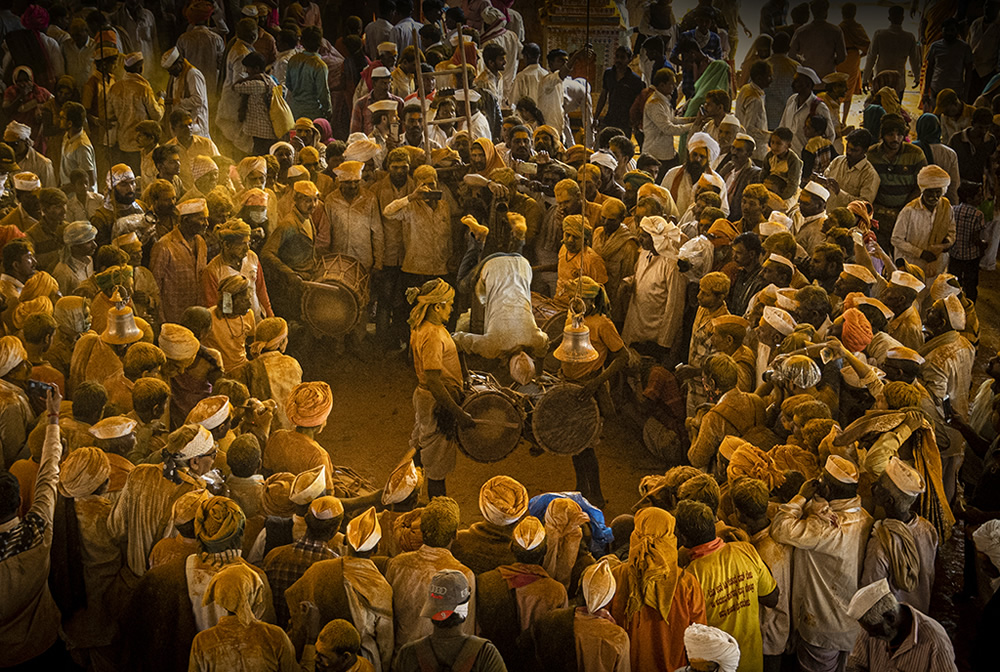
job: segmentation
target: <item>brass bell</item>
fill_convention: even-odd
[[[121,297],[117,287],[110,301],[115,305],[108,310],[108,318],[106,328],[100,337],[103,342],[112,345],[122,345],[129,344],[139,341],[144,333],[137,327],[132,309],[126,303]]]
[[[581,299],[577,297],[571,302],[568,315],[561,342],[553,354],[558,361],[569,363],[584,363],[591,362],[599,358],[599,354],[591,343],[589,334],[590,330],[584,323],[584,312],[585,308]],[[574,309],[577,304],[582,307],[578,310]]]

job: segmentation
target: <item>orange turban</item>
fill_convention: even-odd
[[[325,423],[332,409],[333,400],[331,388],[326,382],[316,381],[303,383],[293,389],[286,402],[286,414],[295,425],[301,427],[318,427]]]
[[[871,341],[873,336],[870,322],[860,310],[856,308],[850,308],[843,313],[842,340],[845,346],[853,352],[860,352],[864,350]]]

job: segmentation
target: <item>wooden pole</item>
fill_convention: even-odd
[[[427,103],[425,88],[422,69],[423,59],[419,41],[418,30],[412,29],[413,44],[415,48],[416,68],[416,74],[421,112],[421,120],[423,131],[423,140],[425,155],[425,164],[431,164],[431,154],[429,134],[429,129],[427,121],[427,111],[429,107]]]
[[[458,26],[458,47],[460,54],[462,69],[462,82],[465,95],[465,114],[467,122],[467,131],[471,134],[472,116],[469,98],[470,88],[468,79],[468,75],[464,37],[463,27],[460,23]]]

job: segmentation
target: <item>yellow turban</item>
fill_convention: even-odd
[[[213,497],[206,489],[196,489],[186,493],[173,502],[171,513],[171,518],[174,528],[193,521],[201,504]]]
[[[295,505],[289,499],[295,476],[287,472],[280,472],[271,475],[265,480],[262,498],[262,508],[267,515],[282,518],[291,518],[295,511]]]
[[[15,309],[12,320],[14,327],[19,330],[22,329],[25,321],[30,315],[37,314],[42,314],[51,315],[53,311],[53,305],[49,297],[44,295],[27,301],[21,300]]]
[[[204,607],[214,603],[223,609],[236,615],[241,624],[248,625],[255,620],[253,608],[262,602],[263,582],[257,573],[248,566],[240,563],[234,563],[224,567],[211,578],[202,601]]]
[[[240,161],[236,168],[241,180],[245,182],[250,175],[255,172],[261,172],[265,177],[267,174],[267,161],[262,157],[246,157]]]
[[[397,517],[393,523],[393,534],[402,552],[417,551],[423,544],[423,540],[421,528],[421,520],[424,509],[420,508],[404,513]]]
[[[408,320],[410,326],[413,330],[423,322],[428,308],[432,305],[454,301],[455,291],[447,282],[438,278],[432,289],[427,293],[422,292],[422,288],[412,287],[406,291],[406,297],[409,303],[413,305]]]
[[[917,176],[918,186],[922,191],[928,189],[939,189],[946,190],[951,182],[951,178],[948,172],[936,165],[932,164],[920,169]]]
[[[730,289],[731,282],[728,276],[720,272],[710,272],[701,279],[699,284],[702,289],[718,294],[728,294]]]
[[[566,497],[558,497],[550,502],[545,513],[545,527],[548,546],[543,566],[551,577],[559,581],[565,585],[569,585],[572,569],[578,556],[579,544],[583,534],[581,526],[589,522],[589,517],[575,501]]]
[[[781,486],[785,480],[784,474],[776,466],[770,455],[749,443],[744,443],[733,452],[727,470],[727,477],[731,483],[741,476],[746,476],[762,481],[772,490]]]
[[[196,536],[205,551],[209,553],[214,553],[228,550],[233,547],[234,542],[241,539],[245,524],[245,515],[237,503],[226,497],[216,496],[201,503],[198,508],[194,519]]]
[[[481,488],[479,495],[479,507],[485,519],[496,526],[506,526],[515,523],[526,513],[528,505],[528,496],[525,487],[514,479],[504,475],[498,475],[488,480]]]
[[[184,362],[194,358],[199,351],[200,343],[190,330],[178,324],[164,323],[161,328],[158,344],[168,359]]]
[[[5,376],[27,359],[27,354],[25,349],[21,342],[16,336],[7,336],[0,337],[0,377]]]
[[[324,381],[314,381],[300,384],[293,389],[286,402],[285,409],[287,416],[296,426],[305,427],[318,427],[325,423],[332,409],[333,401],[331,387]]]
[[[286,342],[288,337],[288,330],[287,323],[283,318],[277,317],[271,317],[263,319],[257,326],[254,333],[254,341],[251,345],[250,350],[254,357],[258,357],[262,352],[279,350],[282,344]]]
[[[45,271],[37,271],[25,282],[19,297],[21,302],[29,301],[38,297],[46,297],[51,299],[52,295],[59,291],[58,283],[55,278]]]
[[[232,218],[214,228],[217,235],[224,239],[239,239],[245,237],[249,238],[251,234],[251,228],[245,221],[239,218]]]
[[[591,227],[585,218],[580,215],[569,215],[563,219],[562,228],[563,232],[579,238],[584,238],[585,234]]]
[[[83,447],[75,450],[67,457],[60,467],[59,484],[59,490],[62,495],[68,498],[79,498],[94,494],[103,483],[108,480],[111,469],[107,455],[102,450],[92,447]]]
[[[608,197],[602,205],[601,212],[602,217],[624,217],[627,213],[627,209],[624,203],[616,198]]]

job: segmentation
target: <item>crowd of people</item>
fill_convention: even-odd
[[[458,671],[716,672],[994,670],[991,637],[1000,622],[999,357],[983,357],[987,379],[975,386],[980,270],[994,271],[1000,240],[1000,2],[925,2],[916,35],[904,29],[907,7],[889,6],[886,27],[862,26],[853,2],[832,9],[828,0],[764,2],[756,38],[737,65],[738,41],[754,8],[735,0],[699,0],[676,18],[671,0],[605,2],[621,21],[611,46],[560,49],[536,22],[539,6],[506,0],[334,2],[44,2],[0,2],[4,127],[0,171],[0,667],[25,670]],[[361,376],[372,352],[413,365],[413,430],[396,463],[357,470],[336,464],[321,439],[335,400],[316,358],[355,357]],[[959,656],[939,618],[940,556],[945,544],[964,550],[963,594],[978,614]],[[599,459],[624,459],[618,440],[638,442],[662,468],[643,477],[629,512],[608,517]],[[522,445],[571,457],[575,491],[531,493],[498,462]],[[478,517],[447,495],[462,471],[460,453],[499,467],[479,490]],[[627,428],[601,443],[601,418]]]

